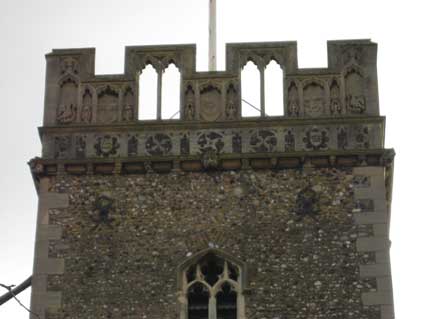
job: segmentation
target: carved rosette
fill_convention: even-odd
[[[119,136],[111,135],[102,135],[104,136],[99,136],[97,137],[94,145],[94,149],[98,157],[105,157],[105,158],[109,157],[118,156],[119,154],[118,152],[120,147],[119,138]]]
[[[223,150],[225,144],[224,141],[224,135],[221,133],[214,131],[210,131],[208,132],[204,132],[198,133],[198,138],[197,142],[200,152],[203,153],[209,150],[213,150],[217,153],[221,153]]]
[[[263,129],[264,130],[259,130],[252,133],[250,137],[250,146],[252,151],[254,152],[258,152],[262,153],[267,152],[271,152],[275,151],[277,144],[277,139],[276,134],[275,132],[271,130],[267,130]]]
[[[148,136],[146,139],[145,147],[148,154],[154,156],[158,156],[169,155],[171,151],[173,146],[171,137],[167,134],[162,133],[159,133]]]

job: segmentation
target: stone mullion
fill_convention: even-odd
[[[258,66],[260,73],[260,85],[261,103],[261,117],[265,117],[265,70],[264,65],[260,65],[262,66]]]
[[[211,296],[209,300],[208,311],[208,319],[217,319],[217,304],[216,297],[212,295]]]
[[[159,67],[157,71],[157,120],[161,120],[162,118],[162,75],[164,71],[162,67]]]

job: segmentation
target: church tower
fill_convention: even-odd
[[[30,165],[39,198],[31,309],[41,319],[278,319],[318,318],[335,319],[394,319],[389,252],[389,225],[394,151],[384,147],[385,119],[379,112],[376,60],[378,45],[368,40],[328,41],[328,68],[300,69],[297,64],[297,46],[295,42],[250,43],[228,44],[226,48],[226,70],[221,72],[195,72],[195,45],[132,46],[126,48],[124,75],[94,75],[95,49],[56,49],[47,55],[44,120],[39,130],[42,143],[42,157],[31,160]],[[251,61],[259,70],[260,111],[258,117],[242,117],[242,69]],[[163,74],[172,63],[181,73],[180,94],[180,119],[162,118]],[[157,120],[138,120],[144,106],[139,104],[139,77],[149,66],[157,72]],[[282,116],[268,116],[266,110],[267,66],[273,61],[282,69]]]

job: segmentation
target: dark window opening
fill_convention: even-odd
[[[190,287],[188,293],[188,319],[208,319],[208,315],[209,293],[208,288],[202,284],[196,283]]]
[[[237,319],[237,295],[235,291],[232,286],[228,283],[224,283],[222,287],[220,292],[216,294],[217,302],[217,319]]]

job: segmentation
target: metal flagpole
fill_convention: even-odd
[[[216,16],[216,0],[209,0],[209,71],[216,71],[217,69],[217,63],[216,59],[217,49],[217,39]]]

